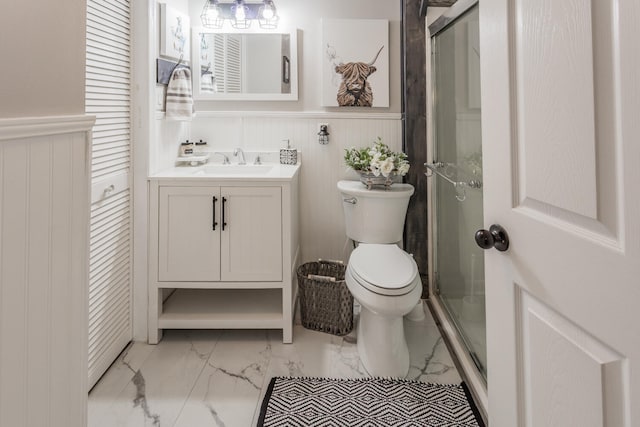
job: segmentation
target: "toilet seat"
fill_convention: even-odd
[[[392,244],[360,244],[352,253],[347,267],[356,281],[363,287],[377,294],[392,296],[404,295],[412,291],[417,284],[418,268],[412,257],[396,245]]]

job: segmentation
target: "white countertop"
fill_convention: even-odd
[[[266,181],[289,181],[293,179],[299,171],[301,164],[291,165],[285,165],[277,163],[265,163],[261,165],[255,165],[251,164],[243,165],[234,164],[228,165],[224,165],[220,163],[209,163],[199,166],[178,166],[170,168],[149,176],[150,180],[168,179],[232,181],[241,181],[254,180],[263,182]]]

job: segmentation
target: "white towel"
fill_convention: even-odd
[[[206,73],[202,74],[201,81],[201,86],[200,88],[201,92],[212,93],[218,92],[217,91],[217,90],[215,82],[215,78],[212,72],[204,72]]]
[[[166,96],[166,119],[190,121],[194,113],[193,103],[191,77],[191,71],[187,68],[176,68],[172,72],[167,89]]]

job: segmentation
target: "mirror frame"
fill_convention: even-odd
[[[192,60],[193,98],[196,100],[219,101],[298,101],[298,76],[297,43],[297,31],[285,32],[225,32],[213,30],[201,27],[192,28]],[[291,89],[291,93],[282,94],[274,93],[205,93],[200,92],[201,76],[199,70],[201,69],[200,56],[200,43],[193,40],[199,40],[201,34],[215,34],[218,33],[224,33],[244,35],[251,34],[259,35],[262,34],[285,34],[290,36],[290,56],[288,59],[289,70],[288,74]]]

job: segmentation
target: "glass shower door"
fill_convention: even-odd
[[[471,356],[482,375],[486,380],[486,327],[484,289],[484,252],[475,244],[474,231],[483,228],[482,160],[480,89],[478,8],[477,4],[435,34],[432,38],[432,65],[434,138],[433,163],[426,166],[432,181],[433,201],[434,289],[466,345]]]

